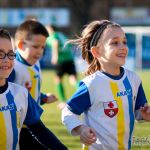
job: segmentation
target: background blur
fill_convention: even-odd
[[[128,45],[130,49],[129,54],[126,65],[131,69],[146,69],[150,67],[150,55],[149,51],[150,47],[150,2],[149,0],[92,0],[23,0],[25,1],[17,0],[0,0],[0,26],[5,27],[11,31],[13,35],[15,33],[16,27],[26,19],[31,18],[35,18],[45,25],[52,24],[58,26],[60,30],[67,34],[69,38],[71,38],[79,34],[83,27],[91,21],[96,20],[105,19],[109,19],[118,23],[125,27],[125,30],[127,34],[128,41]],[[45,55],[41,61],[42,67],[46,67],[50,66],[50,56],[48,49]],[[75,56],[77,65],[82,63],[79,57],[78,52]],[[80,72],[83,69],[77,67]]]
[[[129,47],[129,54],[126,63],[126,65],[129,69],[137,71],[143,82],[143,85],[147,98],[150,99],[149,85],[150,69],[149,71],[150,65],[150,0],[0,0],[0,26],[6,28],[14,35],[17,26],[21,23],[26,19],[31,18],[35,18],[43,24],[46,25],[52,24],[55,25],[70,38],[76,37],[74,35],[79,35],[85,25],[94,20],[107,19],[114,21],[122,25],[126,33],[128,41],[127,43]],[[43,114],[42,118],[47,127],[51,129],[70,150],[81,150],[81,145],[79,141],[79,137],[74,137],[69,134],[61,122],[61,111],[57,109],[58,102],[43,107],[45,111]],[[139,123],[135,122],[135,130],[133,140],[133,145],[132,150],[150,150],[150,123]],[[42,91],[57,94],[55,87],[54,78],[55,74],[51,69],[52,67],[50,61],[51,51],[45,47],[45,53],[41,60],[41,66],[46,69],[42,71],[43,78]],[[80,55],[80,51],[73,50],[76,66],[79,73],[79,79],[83,79],[83,75],[80,72],[84,71],[86,64],[82,60]],[[74,92],[76,90],[69,86],[67,76],[65,76],[64,80],[67,97],[67,100]]]

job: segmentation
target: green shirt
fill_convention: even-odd
[[[66,36],[62,33],[58,32],[55,32],[49,36],[46,41],[47,46],[50,47],[51,50],[53,50],[52,48],[52,44],[54,40],[58,40],[58,47],[59,45],[58,52],[58,64],[69,61],[72,61],[73,60],[73,56],[71,50],[72,52],[72,46],[69,44],[65,45],[66,40],[67,40]]]

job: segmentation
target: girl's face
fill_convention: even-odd
[[[105,29],[98,43],[97,48],[98,46],[97,52],[98,50],[99,55],[98,59],[101,65],[103,71],[113,74],[119,74],[120,72],[120,67],[124,65],[125,64],[125,60],[127,56],[128,52],[127,41],[125,35],[125,34],[121,28],[119,27],[113,27]]]
[[[11,58],[15,56],[13,49],[12,44],[10,40],[5,38],[0,38],[0,85],[6,84],[5,83],[6,77],[7,79],[13,68],[14,62],[15,61]],[[4,56],[5,54],[5,58]]]

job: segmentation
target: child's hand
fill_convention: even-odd
[[[88,127],[84,127],[81,132],[80,137],[81,142],[86,145],[90,145],[94,143],[95,143],[97,138],[96,139],[96,134],[94,130],[93,129]]]
[[[46,103],[52,103],[58,100],[56,96],[50,93],[45,94],[47,95],[47,98]]]
[[[83,144],[88,145],[90,145],[96,142],[96,138],[97,139],[95,130],[86,126],[82,126],[80,130],[80,134],[79,132],[80,136],[80,140]]]
[[[67,102],[60,102],[57,106],[57,108],[61,110],[65,107],[66,103]]]
[[[143,119],[147,121],[150,121],[150,106],[143,106],[145,107],[141,107],[140,110],[141,114]]]

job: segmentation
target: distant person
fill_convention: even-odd
[[[76,70],[74,62],[74,60],[72,52],[72,46],[69,44],[65,45],[67,38],[62,32],[58,32],[57,27],[52,25],[53,26],[48,26],[46,27],[48,31],[50,36],[47,39],[46,44],[52,51],[52,59],[51,61],[54,66],[55,64],[56,74],[56,80],[55,78],[57,90],[61,103],[57,106],[61,109],[64,107],[66,99],[64,86],[63,83],[63,77],[65,74],[69,74],[70,84],[77,86],[77,77]]]
[[[9,77],[9,81],[19,84],[27,88],[31,95],[39,105],[42,104],[55,102],[57,100],[56,96],[50,93],[45,94],[41,92],[41,80],[42,80],[40,64],[39,65],[39,60],[43,54],[45,43],[48,36],[48,33],[46,29],[40,22],[32,20],[25,20],[17,29],[15,35],[15,43],[17,50],[15,63],[14,68],[10,76]],[[33,144],[35,149],[40,149],[43,147],[39,140],[38,142],[31,133],[26,126],[23,126],[20,136],[20,149],[29,149]]]
[[[73,135],[79,135],[81,142],[85,145],[83,150],[129,150],[131,146],[132,135],[134,126],[134,119],[150,121],[150,108],[147,103],[147,100],[145,96],[140,78],[133,72],[126,69],[122,67],[125,63],[126,58],[128,53],[127,40],[124,32],[121,27],[117,24],[107,20],[102,20],[100,21],[94,21],[87,25],[78,39],[71,40],[70,43],[78,44],[82,51],[82,56],[85,61],[89,63],[88,69],[86,73],[87,77],[86,77],[81,81],[80,86],[76,93],[70,99],[65,107],[62,112],[62,120],[65,125],[71,133]],[[79,120],[79,116],[84,113],[83,117],[83,121]]]
[[[14,66],[14,60],[16,56],[15,51],[12,45],[11,38],[11,37],[8,31],[4,29],[0,29],[0,150],[20,150],[19,146],[20,132],[22,128],[23,124],[26,125],[28,130],[36,135],[36,138],[44,145],[44,149],[38,149],[38,148],[35,150],[45,150],[49,149],[54,150],[67,150],[67,149],[57,138],[52,132],[47,129],[40,119],[41,115],[43,111],[40,106],[39,106],[31,96],[26,88],[23,87],[18,84],[12,83],[7,81],[7,79],[12,70]],[[34,149],[34,145],[30,145],[29,146],[30,142],[29,140],[28,146],[28,150],[30,149]],[[26,147],[26,145],[24,145],[24,150]]]

